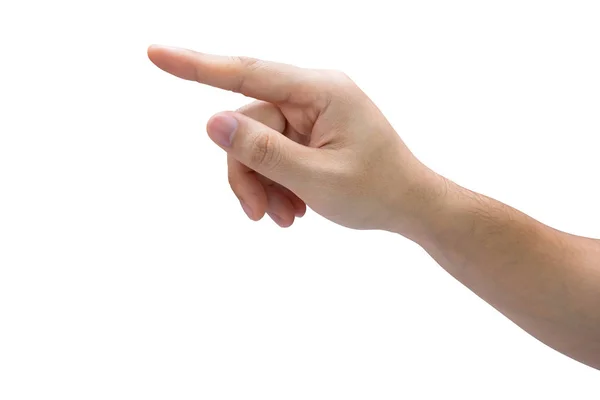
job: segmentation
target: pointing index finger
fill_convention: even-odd
[[[201,53],[186,49],[158,46],[151,46],[148,50],[148,56],[153,63],[163,70],[180,78],[243,94],[247,96],[273,103],[279,103],[294,102],[299,96],[303,98],[303,102],[319,92],[316,86],[316,80],[315,71],[284,64],[259,60],[247,57],[231,57]]]

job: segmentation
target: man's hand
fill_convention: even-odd
[[[186,50],[151,47],[148,55],[157,66],[179,77],[230,90],[261,100],[235,112],[223,112],[212,117],[208,123],[209,137],[227,152],[231,186],[251,219],[258,220],[267,212],[281,226],[291,226],[295,217],[303,214],[307,205],[323,216],[339,224],[356,229],[384,229],[399,233],[417,242],[454,277],[521,327],[553,348],[593,367],[600,368],[600,242],[555,230],[504,204],[461,187],[434,173],[416,159],[373,103],[347,76],[338,72],[305,69],[246,58],[230,58],[202,54]]]
[[[411,236],[422,230],[424,208],[428,200],[443,190],[443,182],[413,156],[379,110],[348,76],[338,71],[305,69],[288,65],[247,58],[214,56],[186,50],[152,46],[148,52],[150,59],[160,68],[178,77],[240,93],[258,100],[235,112],[222,112],[215,115],[207,123],[209,137],[227,152],[230,184],[248,216],[255,221],[261,219],[266,211],[279,226],[287,227],[306,211],[306,205],[323,216],[339,224],[356,229],[379,229],[398,230],[406,236]]]

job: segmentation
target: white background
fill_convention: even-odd
[[[154,42],[221,54],[245,55],[308,66],[343,69],[375,100],[416,155],[432,168],[463,185],[504,201],[561,230],[588,236],[600,237],[598,136],[600,132],[600,9],[596,1],[371,1],[361,4],[345,1],[7,1],[0,2],[0,399],[438,399],[597,399],[600,392],[600,373],[565,357],[532,338],[446,274],[421,248],[401,237],[382,232],[351,231],[331,224],[310,212],[287,231],[267,219],[254,224],[245,217],[226,181],[225,154],[206,137],[205,122],[215,112],[237,108],[248,100],[244,97],[172,78],[147,61],[146,46]]]

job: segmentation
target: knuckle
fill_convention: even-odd
[[[258,59],[250,57],[242,56],[238,56],[237,58],[242,67],[247,70],[253,70],[259,67],[260,66],[260,62]]]
[[[253,140],[251,160],[252,164],[263,168],[272,169],[276,167],[281,162],[281,154],[278,142],[275,138],[268,134],[257,134]]]
[[[263,101],[257,100],[238,108],[236,112],[257,120],[261,120],[261,116],[264,114],[264,110],[274,107],[269,103]]]
[[[354,82],[347,73],[344,72],[340,70],[333,70],[332,72],[331,70],[331,75],[335,83],[339,85],[345,86],[349,86],[354,84]]]
[[[252,161],[251,159],[253,165],[264,165],[267,160],[269,151],[271,151],[270,148],[272,146],[272,142],[268,135],[263,135],[259,134],[254,137],[252,145]]]
[[[359,92],[356,83],[344,72],[340,70],[324,70],[324,76],[325,80],[324,85],[326,89],[327,97],[325,97],[326,103],[329,104],[333,101],[341,101],[344,103],[351,103]]]
[[[244,90],[248,77],[252,72],[261,67],[261,61],[257,59],[251,57],[241,56],[232,56],[230,57],[232,64],[236,66],[236,69],[239,69],[239,77],[237,81],[231,89],[234,92],[240,93],[244,92]]]

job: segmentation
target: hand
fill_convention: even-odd
[[[338,71],[305,69],[294,66],[242,57],[225,57],[198,53],[190,50],[151,46],[148,51],[149,58],[161,69],[181,78],[240,93],[259,100],[235,112],[220,112],[208,121],[207,130],[211,139],[227,153],[230,184],[248,216],[254,220],[260,220],[266,212],[281,227],[291,226],[295,218],[303,215],[307,206],[326,218],[343,226],[358,229],[381,229],[395,231],[411,238],[423,230],[429,208],[444,189],[443,179],[423,165],[409,150],[380,111],[349,77]]]

